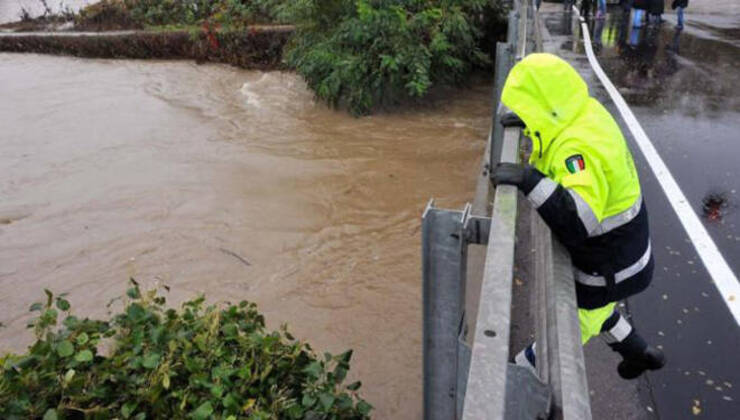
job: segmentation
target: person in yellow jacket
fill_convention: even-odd
[[[615,308],[616,302],[643,291],[651,282],[654,264],[651,248],[647,211],[633,159],[618,125],[606,109],[595,99],[589,96],[587,84],[568,63],[551,54],[530,54],[513,67],[502,90],[502,102],[513,112],[502,118],[503,125],[520,125],[533,144],[529,165],[501,163],[491,173],[492,183],[515,185],[521,190],[556,236],[571,253],[583,343],[600,333],[610,346],[622,356],[617,372],[625,379],[636,378],[646,370],[660,369],[665,363],[665,357],[660,350],[648,345],[630,324]],[[535,366],[536,349],[533,343],[515,357],[515,362]]]

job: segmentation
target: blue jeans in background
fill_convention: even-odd
[[[645,15],[645,11],[641,9],[634,9],[633,20],[633,26],[634,28],[638,28],[642,26],[643,24],[643,16]]]

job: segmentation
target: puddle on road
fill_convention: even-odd
[[[658,26],[653,24],[633,27],[629,13],[624,13],[618,8],[612,8],[606,20],[589,20],[589,29],[593,39],[594,50],[601,64],[627,101],[634,106],[649,106],[668,111],[678,109],[690,115],[705,113],[720,113],[729,110],[740,112],[740,75],[736,70],[740,65],[740,56],[733,45],[719,40],[702,38],[678,29],[667,21]],[[549,29],[560,34],[571,33],[570,19],[564,14],[560,16],[553,16],[545,21]],[[572,41],[566,41],[561,47],[565,50],[572,50]],[[581,38],[576,50],[580,54],[585,54]]]
[[[154,62],[87,60],[30,55],[0,54],[0,174],[0,216],[14,223],[0,225],[0,320],[0,350],[21,350],[31,338],[25,327],[28,305],[42,296],[44,287],[67,293],[75,309],[84,315],[104,316],[106,301],[123,294],[129,275],[148,285],[160,281],[172,287],[169,300],[176,302],[204,291],[212,301],[255,300],[273,327],[287,321],[296,336],[309,340],[315,348],[334,352],[355,349],[351,378],[363,380],[364,397],[375,405],[377,418],[414,418],[420,416],[421,398],[420,215],[430,196],[446,207],[460,207],[471,198],[490,119],[490,85],[483,83],[468,91],[442,92],[425,107],[359,119],[315,105],[303,82],[293,74],[250,72],[217,65],[198,66],[187,62]]]

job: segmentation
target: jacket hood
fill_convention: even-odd
[[[555,55],[543,53],[529,54],[512,68],[503,87],[501,100],[505,105],[519,116],[526,125],[527,135],[531,137],[534,143],[531,161],[535,161],[544,153],[562,131],[576,119],[588,102],[589,98],[587,85],[573,67]]]

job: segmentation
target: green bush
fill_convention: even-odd
[[[138,27],[177,25],[196,27],[208,33],[220,31],[242,32],[254,23],[291,23],[297,26],[296,32],[284,52],[284,62],[299,72],[319,99],[333,106],[344,106],[357,115],[367,114],[378,106],[423,98],[432,86],[440,84],[458,85],[466,81],[471,71],[477,68],[489,68],[495,40],[505,32],[504,9],[500,0],[151,0],[104,0],[103,6],[89,6],[88,19],[94,21],[94,10],[112,16],[126,15]]]
[[[297,0],[279,12],[287,19],[298,24],[298,30],[285,55],[287,63],[296,68],[319,98],[334,106],[345,105],[355,114],[366,114],[378,105],[394,103],[403,98],[419,98],[425,95],[433,84],[461,84],[473,68],[490,66],[490,56],[480,46],[485,34],[483,28],[499,23],[502,12],[499,2],[488,0]]]
[[[276,13],[282,4],[289,4],[291,0],[124,0],[127,7],[135,20],[145,25],[195,25],[211,19],[215,23],[235,29],[244,29],[248,24],[273,22],[277,20]]]
[[[282,11],[292,2],[289,0],[218,0],[218,6],[211,17],[213,21],[228,29],[240,30],[241,29],[246,29],[248,25],[262,23],[266,24],[283,22],[282,15]]]
[[[0,358],[0,419],[41,418],[45,420],[61,418],[206,419],[274,419],[359,419],[368,417],[371,407],[357,395],[360,382],[342,386],[348,371],[352,351],[335,356],[327,353],[319,359],[309,345],[295,340],[284,327],[274,332],[266,331],[263,317],[252,303],[245,302],[224,307],[204,306],[204,297],[185,302],[179,310],[165,308],[165,298],[153,291],[142,294],[135,281],[122,312],[105,321],[78,318],[70,314],[70,305],[63,295],[56,297],[47,290],[46,304],[34,303],[30,309],[41,313],[28,327],[35,329],[36,341],[24,355],[6,355]],[[65,317],[58,327],[60,311]]]
[[[133,19],[143,25],[191,25],[198,24],[210,16],[220,5],[221,1],[199,0],[124,0],[125,7],[129,10]]]
[[[170,26],[196,26],[208,22],[235,29],[244,29],[248,24],[273,22],[277,20],[276,12],[280,9],[280,5],[289,1],[282,0],[103,0],[81,10],[75,18],[79,26],[89,26],[111,27],[111,24],[126,24],[131,28]]]

